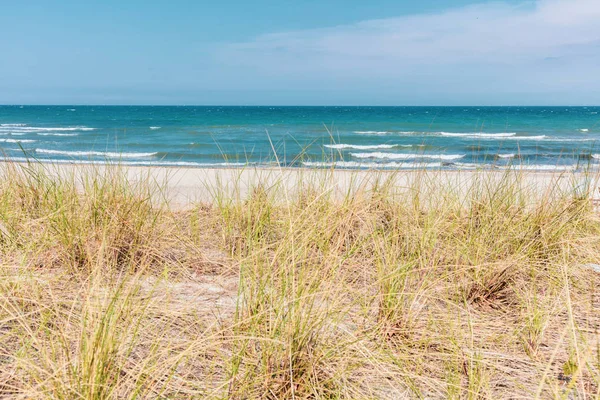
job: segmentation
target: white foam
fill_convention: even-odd
[[[494,139],[499,140],[542,140],[547,138],[547,135],[524,136],[515,136],[518,134],[514,132],[502,133],[460,133],[442,132],[438,132],[439,135],[447,137],[458,137],[479,139],[492,140]]]
[[[503,139],[512,140],[543,140],[547,138],[547,136],[545,135],[538,135],[534,136],[521,136],[507,137]]]
[[[332,168],[358,168],[381,169],[388,169],[392,168],[397,169],[408,169],[431,168],[438,168],[442,167],[442,163],[438,162],[430,163],[426,163],[406,162],[400,163],[396,162],[380,163],[369,163],[350,161],[326,162],[314,162],[306,161],[301,164],[307,167]]]
[[[546,141],[551,142],[586,142],[595,141],[598,139],[588,138],[584,139],[564,138],[546,138],[545,142]]]
[[[484,133],[480,132],[462,133],[439,132],[440,135],[450,137],[457,137],[480,138],[504,138],[517,136],[515,132],[505,133]]]
[[[508,154],[498,154],[497,156],[500,158],[505,159],[514,158],[515,156],[515,154],[514,153],[510,153]]]
[[[387,134],[392,132],[386,131],[354,131],[354,133],[359,134]]]
[[[27,125],[25,124],[0,124],[0,127],[24,127]]]
[[[587,129],[583,128],[585,129],[580,129],[581,132],[589,132],[589,129]]]
[[[111,158],[138,158],[151,157],[157,155],[157,152],[149,153],[125,153],[111,152],[89,151],[64,151],[60,150],[40,149],[36,149],[35,152],[42,154],[60,155],[67,156],[91,156]]]
[[[532,164],[515,164],[500,166],[502,165],[490,164],[459,163],[452,164],[452,166],[458,169],[490,169],[513,170],[538,171],[574,171],[577,167],[574,165],[550,165],[542,164],[538,165]]]
[[[37,135],[44,136],[54,136],[65,137],[69,137],[78,136],[78,134],[76,133],[42,133],[38,132]]]
[[[417,159],[428,159],[451,160],[456,160],[465,157],[465,155],[432,154],[406,154],[390,153],[375,152],[371,153],[350,153],[350,155],[356,158],[362,159],[366,159],[370,158],[379,159],[404,160]]]
[[[600,154],[592,154],[591,157],[595,159],[600,159]]]
[[[541,171],[574,171],[577,167],[574,165],[547,165],[539,164],[541,165],[529,164],[531,165],[523,164],[517,164],[513,165],[500,167],[502,169],[514,169],[518,170]]]
[[[31,143],[36,142],[36,140],[24,139],[23,140],[17,139],[8,139],[2,138],[1,140],[0,138],[0,142],[13,143]]]
[[[44,132],[49,131],[47,132],[77,131],[93,131],[97,129],[95,128],[87,127],[83,126],[71,127],[42,127],[20,126],[0,126],[0,131],[13,131],[29,133]]]
[[[155,126],[150,126],[149,129],[153,130],[157,130],[162,128],[161,127]]]
[[[369,145],[362,145],[342,144],[334,144],[330,145],[324,145],[324,147],[334,149],[351,149],[362,150],[383,149],[391,149],[399,146],[398,145],[392,144]]]
[[[478,164],[472,163],[455,163],[451,166],[458,169],[463,170],[468,169],[472,169],[485,168],[485,165]]]
[[[251,163],[231,163],[227,162],[219,163],[201,163],[181,161],[164,161],[156,162],[134,161],[118,161],[114,163],[108,163],[109,165],[138,166],[176,167],[180,166],[185,167],[242,167],[251,166]],[[101,161],[79,160],[42,159],[29,158],[23,157],[6,157],[4,158],[0,158],[0,161],[9,162],[37,162],[53,164],[108,164]]]

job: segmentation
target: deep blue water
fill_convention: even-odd
[[[208,166],[280,163],[287,166],[331,166],[334,161],[338,167],[367,168],[411,168],[416,167],[449,168],[473,168],[479,166],[502,168],[510,164],[523,168],[543,170],[576,168],[600,162],[600,151],[596,143],[600,136],[600,107],[216,107],[76,106],[0,106],[0,145],[5,157],[20,160],[24,158],[71,162],[108,161],[139,165]]]

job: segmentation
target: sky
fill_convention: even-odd
[[[472,0],[251,0],[207,0],[88,0],[27,0],[2,2],[0,16],[0,104],[149,104],[182,105],[600,105],[600,0],[512,0],[491,2]]]

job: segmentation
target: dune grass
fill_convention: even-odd
[[[307,171],[299,189],[293,192],[278,184],[230,192],[215,184],[210,188],[214,201],[182,209],[169,206],[163,185],[146,176],[129,179],[118,166],[81,168],[77,174],[55,174],[42,164],[2,164],[0,197],[0,398],[57,399],[159,398],[272,399],[527,398],[600,399],[600,273],[585,265],[600,262],[600,217],[589,196],[597,187],[594,176],[572,178],[573,184],[552,184],[544,191],[523,184],[523,172],[507,171],[501,175],[473,171],[469,186],[460,188],[435,178],[440,172],[416,171],[410,187],[398,191],[395,173],[373,174],[375,183],[368,188],[357,186],[342,196],[334,196],[321,172]]]

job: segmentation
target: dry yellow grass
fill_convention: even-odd
[[[233,197],[213,186],[214,201],[182,210],[160,202],[162,187],[148,180],[129,182],[116,166],[102,176],[91,167],[85,174],[59,177],[47,173],[42,165],[5,165],[0,190],[0,398],[104,399],[109,398],[269,398],[388,399],[411,398],[600,398],[600,273],[584,265],[600,262],[600,217],[588,198],[595,181],[567,190],[558,184],[543,194],[521,185],[522,175],[509,170],[499,181],[480,171],[467,190],[428,185],[428,172],[402,195],[393,190],[393,174],[369,190],[355,189],[342,198],[332,196],[318,179],[308,180],[302,190],[291,194],[280,186],[256,187],[246,197]]]

